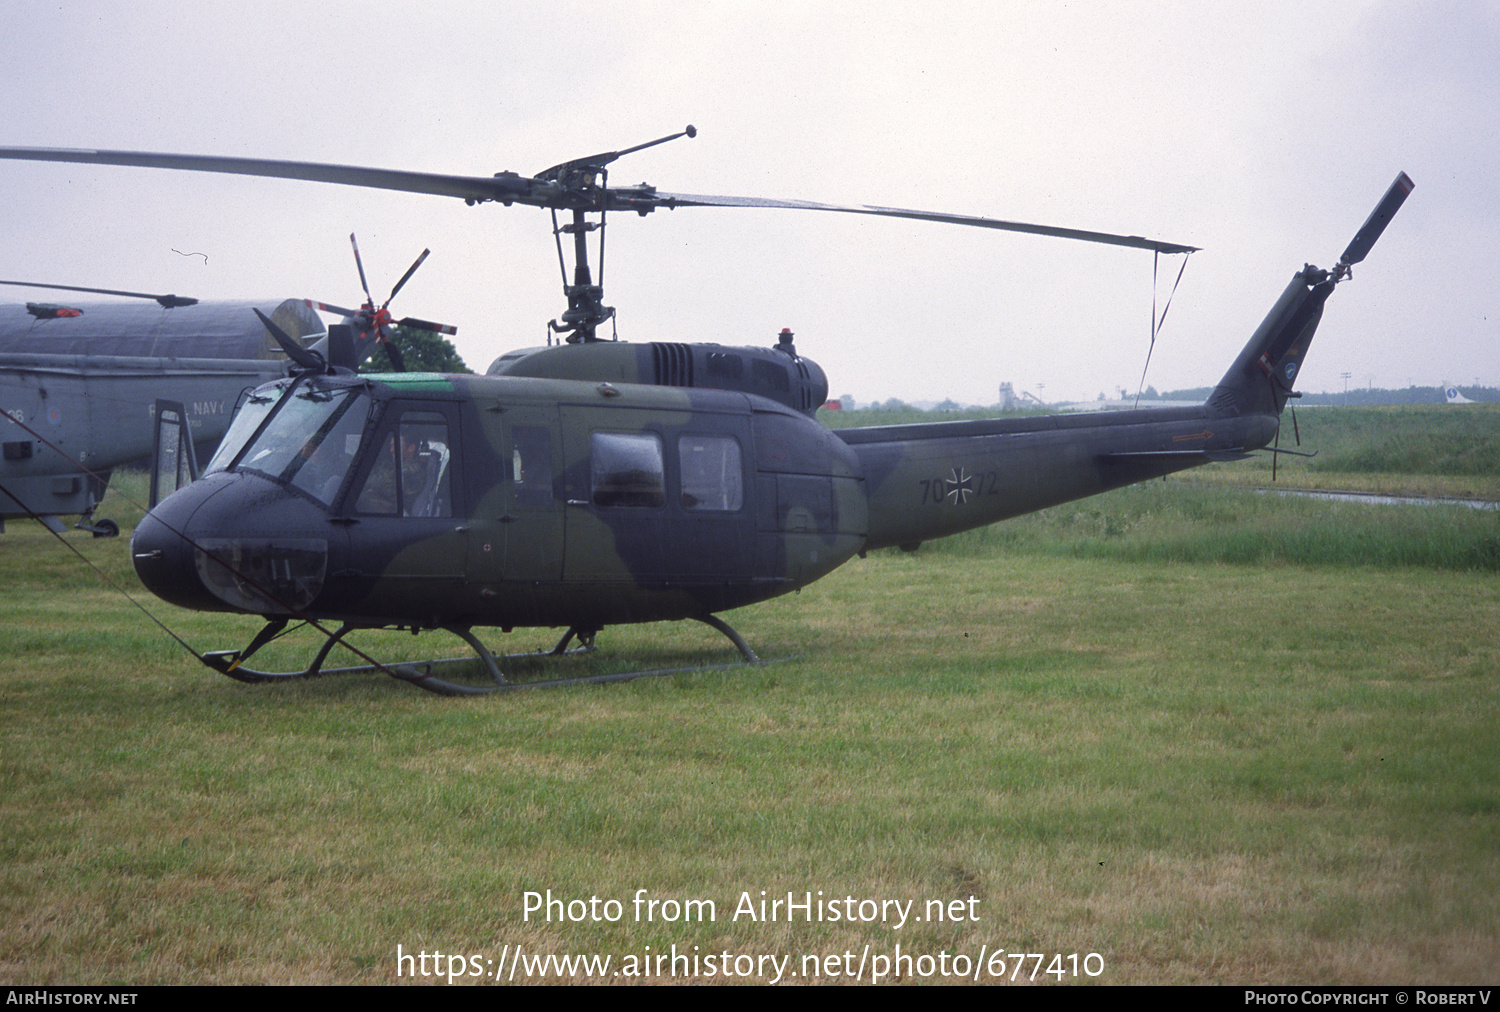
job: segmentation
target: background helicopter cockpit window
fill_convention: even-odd
[[[654,434],[595,433],[591,437],[591,500],[596,507],[637,507],[658,508],[664,506],[666,500],[663,455],[660,438]]]
[[[414,517],[447,517],[452,515],[451,500],[450,454],[447,422],[443,415],[435,412],[411,411],[402,414],[399,424],[390,431],[382,443],[354,508],[360,513]]]
[[[681,501],[684,508],[692,510],[738,511],[743,504],[743,481],[739,443],[731,437],[695,435],[680,436],[678,443],[681,482]]]

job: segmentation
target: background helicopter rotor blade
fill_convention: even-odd
[[[409,328],[447,335],[457,335],[457,326],[445,325],[412,317],[406,317],[396,322],[396,326]]]
[[[305,348],[296,342],[257,308],[253,310],[267,330],[292,361],[306,370],[322,372],[327,368],[326,360],[318,353]]]
[[[1367,255],[1414,187],[1414,183],[1404,172],[1400,172],[1385,194],[1352,240],[1339,259],[1339,263],[1346,266],[1361,262]]]
[[[808,201],[729,196],[715,196],[663,193],[654,193],[658,205],[672,208],[683,206],[723,207],[751,207],[814,210],[913,219],[1065,238],[1098,243],[1153,250],[1162,253],[1192,253],[1200,248],[1139,237],[1002,220],[976,216],[886,207],[874,205],[839,205]]]
[[[384,305],[388,307],[394,298],[430,254],[430,248],[424,250],[393,288]]]
[[[198,304],[198,299],[171,295],[164,295],[98,288],[57,284],[13,281],[0,281],[0,284],[17,286],[54,289],[124,297],[144,298],[154,300],[166,308],[173,308]]]
[[[367,297],[367,305],[373,308],[374,304],[373,297],[370,292],[358,247],[355,234],[351,232],[350,239],[356,264],[362,287]]]

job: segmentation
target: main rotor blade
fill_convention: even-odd
[[[4,285],[45,288],[126,297],[144,298],[154,300],[166,308],[172,308],[198,304],[198,299],[171,295],[163,295],[97,288],[56,284],[12,281],[0,281]]]
[[[0,147],[0,158],[8,159],[114,165],[199,171],[316,181],[455,197],[473,201],[525,201],[533,189],[532,181],[513,173],[503,173],[493,177],[471,177],[308,162],[109,150],[20,147]]]
[[[326,362],[321,355],[298,344],[268,317],[257,308],[253,311],[279,345],[293,362],[305,369],[321,372],[326,369]]]
[[[1414,187],[1414,182],[1402,171],[1394,181],[1341,256],[1339,262],[1346,266],[1361,262],[1367,255]]]
[[[509,170],[491,177],[461,176],[295,161],[87,149],[0,147],[0,158],[175,169],[295,179],[457,197],[470,202],[495,201],[561,209],[633,211],[644,214],[663,206],[756,207],[814,210],[904,218],[1043,235],[1152,250],[1163,253],[1190,253],[1199,248],[1130,236],[962,215],[868,205],[852,206],[793,200],[661,193],[646,185],[598,190],[592,187],[568,188],[554,180],[524,177]]]
[[[1133,236],[1125,236],[1107,233],[993,219],[984,217],[866,205],[837,205],[808,201],[729,196],[714,196],[656,193],[656,202],[661,206],[754,207],[815,210],[913,219],[1050,236],[1121,246],[1154,250],[1161,253],[1191,253],[1200,248]]]

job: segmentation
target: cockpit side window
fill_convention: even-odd
[[[400,417],[399,423],[391,428],[382,442],[355,505],[356,513],[416,517],[452,517],[450,461],[451,457],[448,423],[443,413],[407,410]]]

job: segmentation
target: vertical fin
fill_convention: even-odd
[[[1207,401],[1210,414],[1221,417],[1254,414],[1280,414],[1292,392],[1293,385],[1322,314],[1323,306],[1336,285],[1350,276],[1350,265],[1363,261],[1414,187],[1412,180],[1402,171],[1393,182],[1344,251],[1331,273],[1308,264],[1296,275]]]
[[[1208,400],[1209,413],[1216,416],[1235,416],[1255,414],[1279,414],[1291,394],[1295,380],[1322,315],[1324,304],[1336,285],[1327,272],[1309,265],[1295,276],[1224,376]]]

